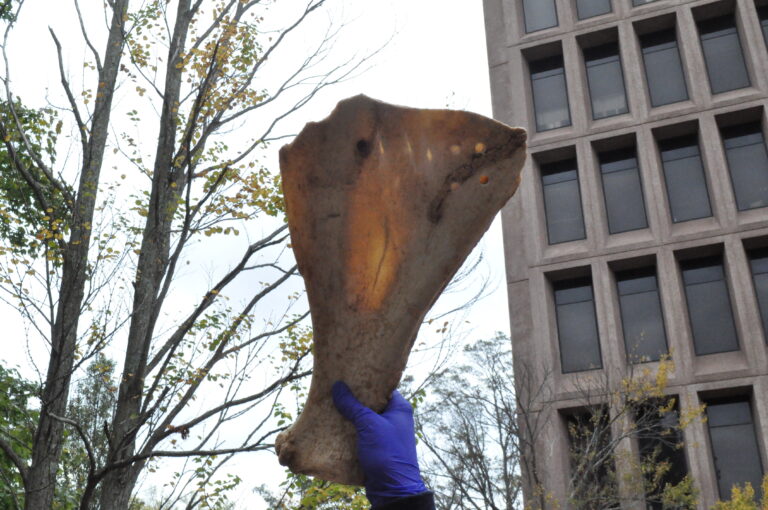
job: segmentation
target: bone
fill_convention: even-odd
[[[279,461],[293,471],[349,485],[361,485],[364,479],[357,461],[355,429],[333,407],[330,388],[337,379],[345,381],[362,403],[380,413],[397,386],[426,313],[520,183],[521,171],[526,155],[526,133],[477,114],[460,111],[414,109],[391,105],[360,95],[340,102],[330,116],[321,122],[307,124],[293,142],[280,149],[280,163],[291,242],[306,288],[314,333],[314,368],[306,405],[295,423],[276,438]]]

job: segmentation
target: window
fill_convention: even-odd
[[[626,113],[628,109],[618,44],[614,42],[583,50],[589,87],[593,119],[599,119]]]
[[[530,70],[537,131],[544,131],[569,126],[571,122],[567,93],[567,87],[562,54],[530,63]]]
[[[660,141],[659,145],[667,193],[672,219],[675,223],[708,217],[712,215],[705,176],[699,149],[698,139],[696,135],[691,135]]]
[[[525,24],[525,32],[529,33],[557,26],[558,22],[555,4],[555,0],[523,0],[523,5]]]
[[[577,168],[576,159],[569,159],[564,161],[540,165],[546,220],[549,244],[555,244],[586,238]]]
[[[585,19],[601,15],[611,12],[611,0],[576,0],[576,4],[578,19],[582,20]]]
[[[726,282],[721,255],[702,259],[681,262],[681,266],[689,317],[693,336],[694,348],[697,355],[704,355],[738,350],[739,346],[733,318],[729,294]]]
[[[561,361],[563,373],[574,372],[602,368],[601,356],[591,281],[589,277],[555,282],[553,286],[554,292]]]
[[[656,1],[657,0],[632,0],[633,7],[634,6],[638,6],[642,5]]]
[[[613,234],[648,227],[637,158],[635,148],[600,153],[599,157],[605,203],[608,220],[609,232]]]
[[[713,460],[718,483],[719,494],[721,498],[730,498],[732,486],[736,484],[743,485],[749,481],[758,493],[762,476],[762,468],[750,402],[746,397],[733,399],[708,401],[706,410]]]
[[[683,436],[679,421],[679,411],[676,399],[671,399],[655,399],[644,402],[635,412],[635,427],[641,464],[645,466],[665,466],[667,470],[663,473],[654,471],[645,473],[646,481],[646,501],[648,510],[664,510],[662,495],[666,484],[673,486],[679,484],[688,473],[688,469],[683,446]]]
[[[699,30],[701,43],[709,78],[710,86],[713,95],[750,86],[750,82],[733,14],[703,21],[699,23]]]
[[[660,301],[655,269],[651,267],[637,270],[623,271],[616,274],[617,286],[624,339],[627,358],[630,362],[655,361],[668,352],[663,318]]]
[[[762,321],[764,335],[768,341],[768,249],[763,248],[756,250],[752,250],[748,253],[753,280],[759,309]]]
[[[575,412],[564,416],[569,440],[569,454],[572,479],[577,480],[572,489],[571,499],[574,508],[584,509],[615,508],[619,498],[615,459],[611,452],[617,447],[611,433],[611,420],[607,406],[593,406],[588,409]]]
[[[640,37],[645,73],[652,107],[658,107],[664,105],[687,100],[688,96],[687,88],[674,28],[644,35]]]
[[[761,24],[763,34],[766,44],[768,44],[768,5],[764,5],[757,8],[758,13]]]
[[[741,211],[768,206],[768,156],[760,123],[756,122],[749,124],[721,129],[727,159],[738,210]]]

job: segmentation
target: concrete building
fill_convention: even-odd
[[[768,0],[484,0],[494,115],[499,121],[529,129],[529,155],[521,188],[503,211],[507,280],[518,391],[543,382],[548,389],[546,422],[537,438],[538,476],[548,492],[566,508],[569,478],[569,437],[566,420],[582,406],[580,389],[598,379],[617,378],[643,368],[655,369],[661,356],[670,353],[676,365],[666,390],[685,409],[707,404],[707,421],[696,421],[684,429],[683,468],[697,481],[702,510],[728,494],[731,483],[758,482],[768,464],[768,156],[766,152],[768,81]],[[630,453],[639,447],[630,440],[625,446]]]

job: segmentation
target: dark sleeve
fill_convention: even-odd
[[[434,497],[432,492],[425,492],[417,495],[398,499],[390,502],[384,505],[373,508],[372,510],[435,510]]]

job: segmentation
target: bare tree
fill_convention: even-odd
[[[685,473],[682,430],[692,421],[700,418],[703,409],[681,409],[674,396],[668,396],[667,381],[675,366],[670,358],[663,358],[656,367],[630,365],[626,373],[617,375],[608,369],[576,381],[574,405],[566,409],[554,409],[549,387],[553,377],[545,371],[524,370],[525,378],[518,384],[525,401],[518,400],[518,421],[520,428],[521,459],[526,482],[529,507],[537,509],[553,508],[558,505],[545,481],[541,442],[547,428],[552,427],[554,418],[564,421],[568,437],[570,466],[566,498],[568,504],[578,509],[618,509],[627,504],[640,504],[658,510],[687,510],[695,507],[696,491],[691,478]],[[524,385],[526,381],[537,380],[535,384]]]
[[[478,341],[465,348],[466,363],[450,367],[435,375],[427,392],[430,397],[417,407],[416,422],[421,442],[430,454],[424,460],[424,471],[436,493],[436,505],[442,509],[461,509],[494,510],[515,508],[521,494],[518,435],[516,416],[516,403],[512,375],[511,345],[508,337],[500,334],[491,339]]]
[[[656,366],[632,365],[619,375],[609,369],[581,379],[575,383],[573,405],[566,409],[555,409],[552,394],[553,374],[545,367],[531,367],[518,359],[513,370],[510,339],[503,335],[477,342],[465,348],[466,362],[449,368],[436,375],[424,392],[417,396],[417,423],[424,455],[425,472],[436,491],[436,503],[442,509],[500,510],[561,508],[564,504],[581,509],[617,509],[627,504],[642,504],[654,509],[683,510],[695,508],[696,490],[691,479],[685,474],[682,431],[692,420],[699,419],[703,409],[680,409],[676,399],[667,395],[667,380],[674,367],[671,359],[662,359]],[[563,421],[570,446],[568,483],[563,500],[558,501],[548,483],[545,458],[551,431],[558,428],[555,419]],[[521,496],[526,488],[525,506]]]
[[[11,78],[13,30],[24,30],[19,21],[26,0],[17,0],[6,17],[3,43],[5,99],[0,122],[0,136],[14,182],[28,199],[38,225],[6,206],[7,221],[26,224],[29,243],[2,249],[0,290],[5,301],[19,309],[28,330],[46,342],[50,356],[42,377],[41,406],[29,463],[17,454],[14,445],[0,440],[0,450],[15,464],[25,487],[24,505],[28,510],[50,509],[54,501],[65,426],[82,441],[87,454],[87,477],[80,496],[80,508],[127,509],[140,476],[149,463],[160,458],[205,458],[202,468],[192,470],[212,487],[224,462],[234,453],[270,449],[273,435],[281,429],[273,419],[273,405],[288,384],[308,375],[309,345],[290,336],[307,316],[285,288],[298,272],[286,252],[287,230],[280,220],[282,205],[276,173],[259,164],[258,154],[281,136],[280,123],[312,100],[320,91],[355,74],[367,58],[350,57],[334,64],[328,59],[337,28],[330,27],[297,62],[281,61],[285,73],[266,79],[267,64],[325,8],[326,0],[305,0],[281,29],[267,25],[274,2],[263,0],[107,0],[103,5],[103,26],[91,16],[102,3],[73,1],[71,8],[79,21],[81,41],[65,41],[51,28],[49,48],[57,55],[62,102],[41,114],[45,124],[27,122]],[[97,460],[88,436],[75,416],[68,415],[68,402],[74,374],[83,363],[105,349],[121,353],[114,415],[102,425],[108,446],[103,464]],[[197,244],[239,234],[243,223],[266,234],[250,240],[225,271],[218,267],[212,283],[195,300],[176,290],[176,283]],[[226,295],[246,280],[255,288],[242,305],[227,301]],[[69,48],[82,44],[89,57],[72,71],[66,62]],[[63,157],[56,157],[56,135],[70,132],[76,142]],[[233,440],[225,432],[233,420],[246,416],[250,430]],[[259,317],[256,312],[268,302],[283,312]],[[143,135],[157,140],[150,149],[140,142]],[[186,507],[201,505],[200,495]],[[232,135],[237,127],[249,136]],[[99,485],[100,501],[93,500]]]

